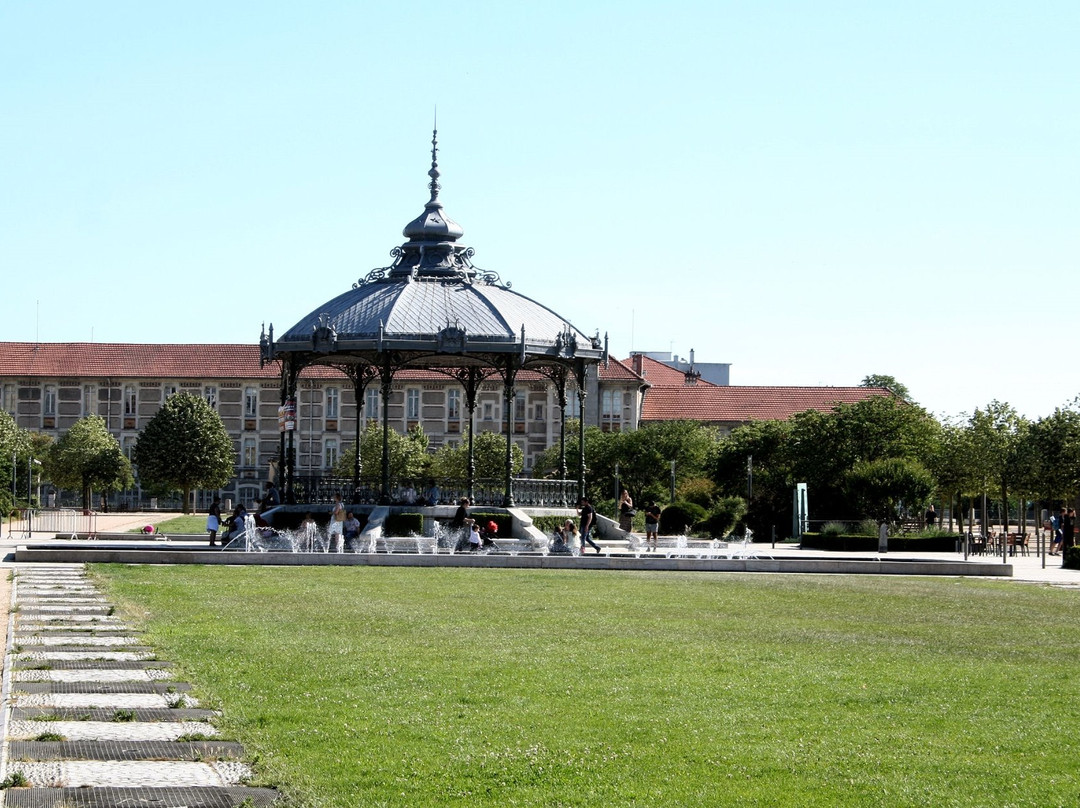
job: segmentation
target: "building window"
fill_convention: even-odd
[[[334,387],[326,388],[326,418],[331,419],[335,419],[339,418],[340,406],[340,400],[341,392],[339,388]]]
[[[482,419],[485,421],[493,421],[495,416],[494,402],[490,401],[486,401],[482,403]]]
[[[329,470],[334,468],[337,464],[339,457],[338,439],[329,438],[324,443],[324,467]]]
[[[211,408],[216,410],[218,403],[218,390],[216,386],[208,385],[203,388],[204,398]]]
[[[526,397],[523,391],[515,394],[514,405],[514,421],[525,421],[526,405]]]
[[[257,466],[257,445],[255,437],[246,437],[243,441],[241,465],[246,467],[253,468]]]
[[[246,417],[256,417],[258,413],[258,388],[252,387],[245,388],[244,403],[244,413]]]
[[[123,454],[128,458],[129,462],[132,458],[133,451],[136,443],[136,437],[134,436],[126,435],[122,437],[121,446]]]
[[[46,385],[44,388],[43,415],[48,416],[55,416],[56,412],[57,393],[55,385]]]
[[[622,415],[622,391],[616,390],[604,390],[601,397],[601,428],[606,431],[619,431],[621,427]]]
[[[545,421],[545,407],[544,403],[534,403],[533,420],[536,421]]]
[[[365,392],[364,415],[365,422],[368,420],[377,420],[380,416],[380,391],[376,388],[368,388]]]
[[[16,410],[16,389],[14,384],[3,384],[3,399],[2,404],[3,410],[8,412],[14,415]]]
[[[452,389],[447,392],[447,421],[460,421],[461,417],[461,390]]]
[[[92,415],[97,413],[97,391],[94,385],[87,384],[83,386],[82,393],[82,416]]]
[[[137,395],[136,388],[132,385],[126,385],[123,391],[123,411],[125,416],[135,416],[137,411]]]
[[[171,396],[177,393],[179,389],[178,385],[174,383],[163,385],[163,389],[164,399],[167,400]]]
[[[420,412],[420,389],[411,388],[406,390],[406,420],[411,421],[419,420]]]
[[[567,391],[567,401],[565,409],[565,414],[568,419],[579,419],[581,414],[581,403],[576,390]]]

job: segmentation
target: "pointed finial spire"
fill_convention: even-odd
[[[437,108],[433,125],[432,152],[432,164],[428,174],[431,179],[429,186],[431,193],[430,203],[437,201],[440,188],[438,181],[440,174],[438,170],[437,159]]]

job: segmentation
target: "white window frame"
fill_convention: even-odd
[[[421,391],[417,388],[407,388],[405,392],[405,415],[406,421],[420,421],[421,399]]]
[[[370,387],[365,390],[363,415],[365,424],[370,420],[377,420],[380,416],[381,395],[379,389],[375,387]]]
[[[328,470],[333,469],[340,457],[338,440],[335,438],[328,438],[324,440],[323,448],[324,468]]]
[[[204,399],[212,409],[217,410],[218,406],[218,388],[214,385],[205,385],[203,388],[203,395]]]
[[[245,417],[252,418],[257,417],[258,413],[259,397],[259,388],[250,386],[245,389],[244,400],[244,413]]]
[[[251,468],[257,467],[258,461],[258,443],[256,437],[243,437],[241,453],[241,466]]]
[[[56,415],[57,407],[57,386],[53,384],[45,384],[43,392],[43,398],[42,415],[48,417],[52,417]]]
[[[461,405],[461,391],[456,389],[447,390],[447,397],[446,401],[447,409],[447,420],[450,422],[459,422],[461,419],[462,406]]]
[[[82,413],[83,417],[97,414],[97,386],[92,384],[84,384],[82,390]]]
[[[328,387],[325,391],[325,418],[335,420],[340,417],[340,410],[341,392],[340,388],[334,387]]]

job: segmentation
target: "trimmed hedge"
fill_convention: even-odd
[[[1064,553],[1062,566],[1065,568],[1074,569],[1080,569],[1080,546],[1073,546],[1066,549]]]
[[[397,536],[406,537],[412,535],[423,535],[423,515],[419,513],[389,513],[383,524],[383,534],[387,536]]]
[[[866,552],[876,552],[878,548],[878,537],[862,535],[806,533],[802,539],[802,546],[827,551]],[[890,536],[888,540],[888,550],[900,552],[955,552],[958,535],[925,537]]]

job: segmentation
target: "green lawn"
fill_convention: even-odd
[[[953,579],[350,567],[331,568],[96,566],[110,596],[146,627],[161,657],[177,661],[204,701],[223,710],[222,730],[256,754],[259,783],[278,786],[304,806],[837,806],[1047,806],[1080,804],[1078,674],[1077,593],[1022,584]]]
[[[206,527],[207,515],[203,513],[177,516],[159,522],[151,520],[148,524],[154,524],[158,533],[171,534],[207,534]],[[134,528],[128,532],[141,532],[141,528]]]

